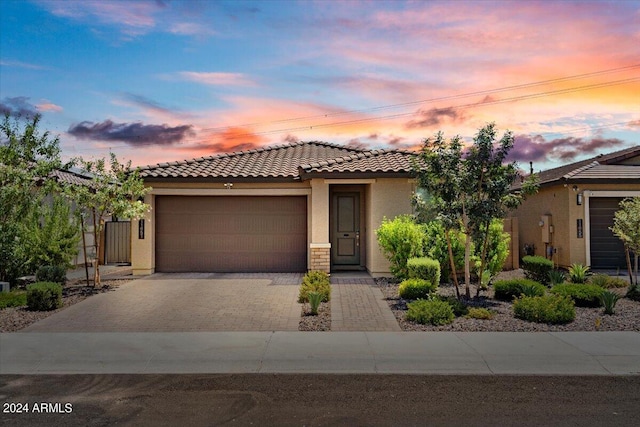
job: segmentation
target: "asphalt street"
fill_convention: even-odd
[[[581,426],[637,426],[640,403],[640,376],[482,376],[306,374],[127,375],[5,375],[0,378],[1,425],[34,426],[161,426],[165,425],[214,426],[222,425],[247,426],[538,426],[544,425]]]

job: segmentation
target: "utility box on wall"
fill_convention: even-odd
[[[542,215],[541,219],[539,224],[541,228],[541,235],[542,239],[541,239],[543,243],[550,243],[551,241],[552,226],[551,225],[551,216],[549,215]]]

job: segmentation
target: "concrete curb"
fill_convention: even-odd
[[[0,374],[89,374],[212,373],[323,373],[402,374],[543,375],[640,375],[640,332],[546,332],[542,333],[460,332],[237,332],[151,333],[32,333],[0,334]]]

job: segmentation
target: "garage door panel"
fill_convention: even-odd
[[[280,272],[305,271],[307,262],[306,197],[204,197],[158,196],[156,200],[156,270],[161,271]]]
[[[617,268],[626,268],[626,263],[623,242],[608,228],[613,226],[613,220],[615,212],[619,209],[619,202],[623,199],[619,198],[602,197],[598,198],[590,198],[589,202],[590,246],[591,268],[604,268],[608,269]]]

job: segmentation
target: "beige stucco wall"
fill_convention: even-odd
[[[577,189],[573,189],[574,184],[564,185],[560,184],[541,189],[538,194],[531,196],[515,211],[510,214],[519,219],[519,244],[520,256],[524,255],[523,246],[527,243],[536,245],[536,255],[545,256],[541,229],[538,224],[542,215],[551,215],[551,223],[554,227],[551,245],[557,248],[557,252],[553,257],[554,262],[561,266],[566,266],[576,263],[587,264],[587,252],[588,224],[586,210],[588,205],[584,200],[582,205],[577,205],[577,195],[582,193],[585,199],[590,191],[615,191],[619,197],[624,197],[625,192],[640,191],[640,184],[576,184]],[[583,238],[577,238],[577,219],[583,219]]]
[[[366,251],[367,255],[366,268],[372,276],[390,276],[389,264],[379,247],[375,235],[375,231],[380,225],[384,217],[391,219],[399,215],[412,213],[411,198],[414,187],[413,181],[406,178],[386,178],[377,180],[368,185],[365,193],[366,203],[365,202],[366,216],[365,220],[367,232],[366,239]]]

